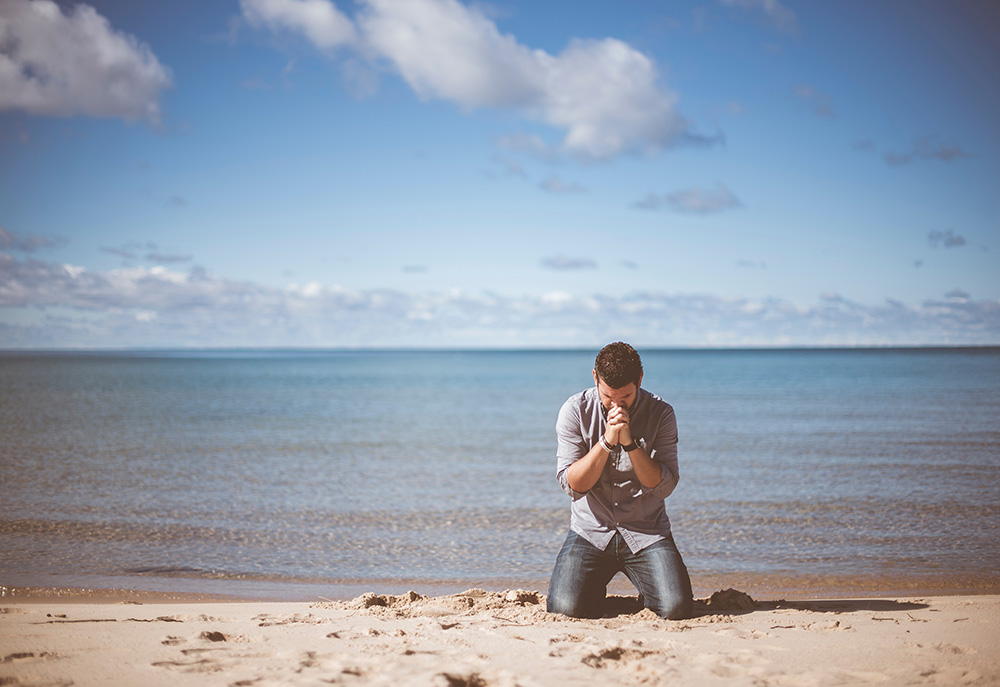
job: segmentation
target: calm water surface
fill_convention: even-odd
[[[569,503],[554,481],[554,419],[563,399],[591,384],[592,352],[167,352],[131,353],[0,354],[0,585],[112,587],[225,593],[274,599],[350,595],[358,589],[531,586],[543,590],[567,526]],[[861,590],[996,591],[1000,588],[1000,349],[736,351],[643,351],[645,386],[674,404],[679,423],[681,483],[667,503],[675,534],[699,594],[723,585],[752,590],[845,594]]]

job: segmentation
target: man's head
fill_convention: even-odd
[[[598,353],[593,372],[602,405],[609,410],[613,404],[629,409],[634,405],[643,376],[642,364],[638,354],[628,343],[616,342],[606,346]]]

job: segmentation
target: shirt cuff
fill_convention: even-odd
[[[586,492],[578,492],[572,489],[568,482],[568,478],[566,474],[567,470],[564,470],[557,475],[558,482],[565,493],[567,493],[574,501],[586,496]]]

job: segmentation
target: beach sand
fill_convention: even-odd
[[[1000,685],[1000,595],[755,602],[740,592],[720,593],[698,602],[694,620],[666,621],[633,607],[633,598],[615,597],[617,615],[595,620],[576,620],[546,613],[542,594],[520,590],[498,592],[472,590],[449,596],[425,597],[413,592],[396,596],[368,594],[349,601],[282,603],[71,598],[0,598],[0,684],[20,687],[112,685],[222,685],[235,687],[277,685],[432,685],[438,687],[527,687],[547,685],[817,685]]]

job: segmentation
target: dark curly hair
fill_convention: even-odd
[[[601,349],[596,358],[595,367],[598,378],[614,389],[619,389],[631,383],[639,384],[643,370],[639,354],[629,344],[622,342],[617,342],[608,345]]]

